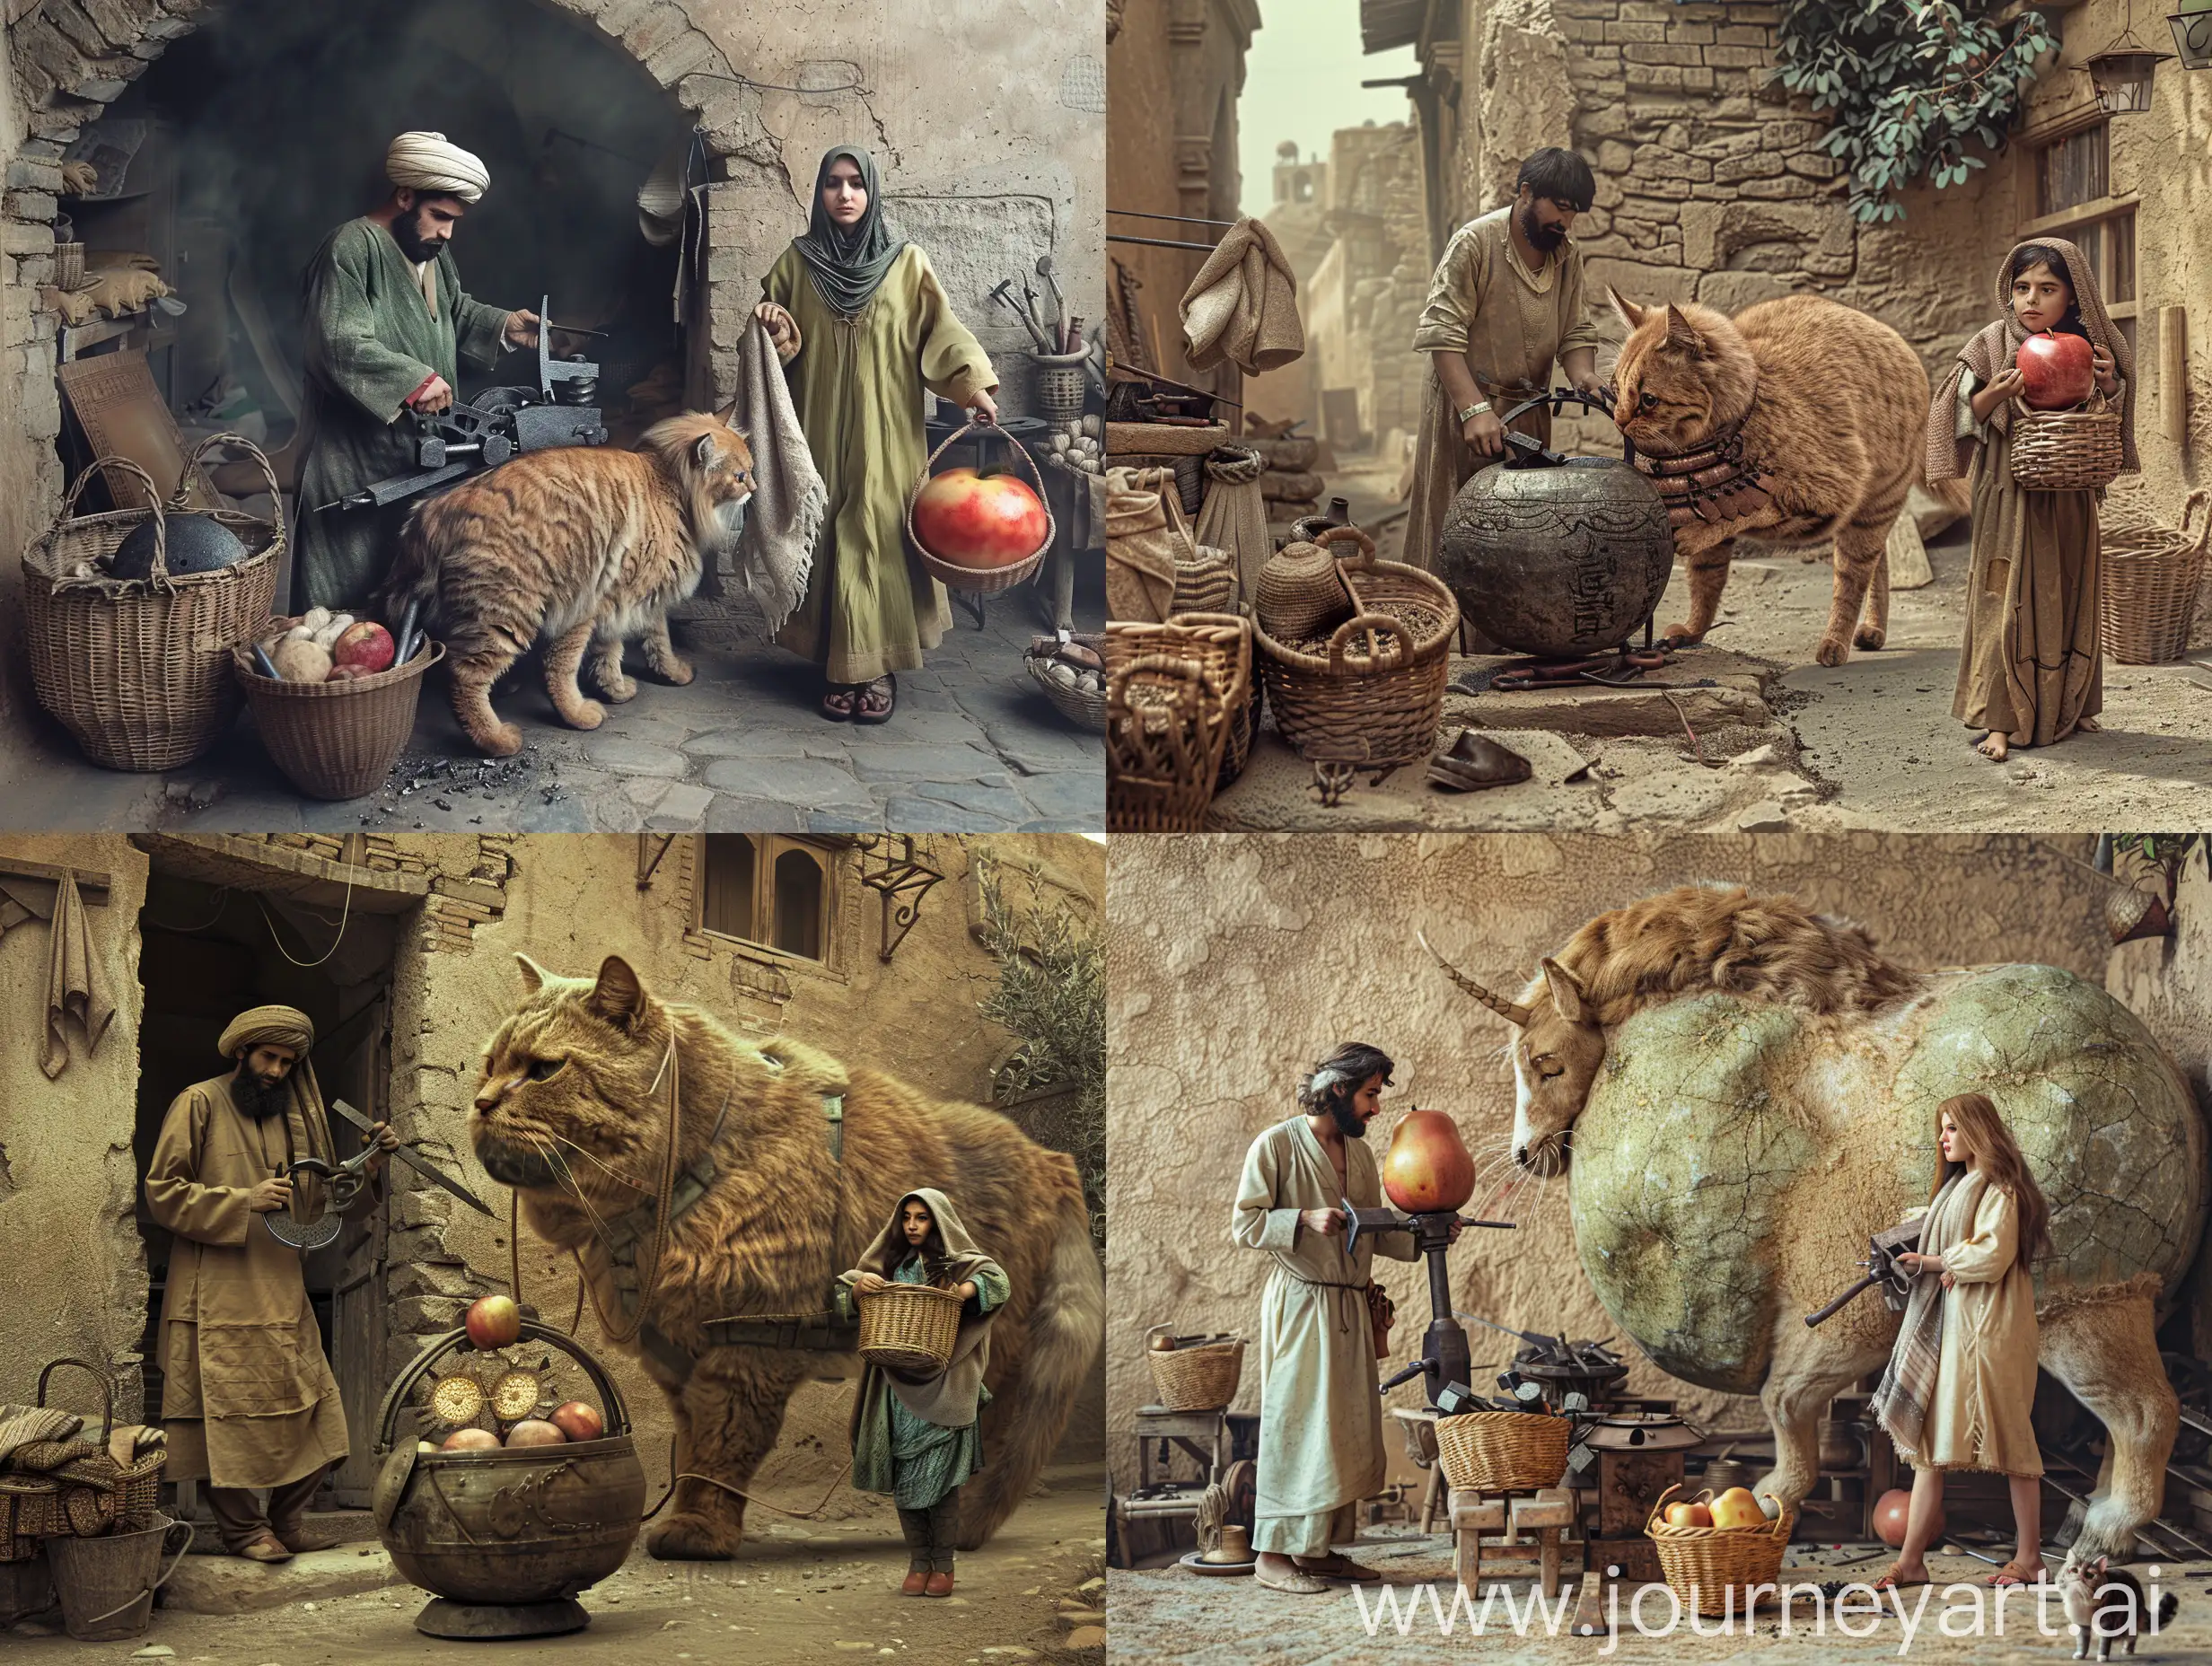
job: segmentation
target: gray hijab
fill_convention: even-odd
[[[856,1430],[868,1398],[870,1375],[880,1376],[891,1391],[917,1417],[942,1427],[963,1427],[976,1420],[981,1382],[988,1365],[990,1326],[1003,1307],[974,1318],[963,1313],[951,1361],[938,1376],[917,1379],[870,1363],[865,1369],[861,1391],[853,1404]],[[861,1256],[858,1267],[839,1277],[849,1287],[860,1271],[872,1271],[887,1279],[910,1253],[900,1223],[906,1201],[919,1198],[930,1211],[944,1253],[943,1265],[931,1268],[947,1285],[971,1278],[979,1267],[988,1267],[1004,1276],[1003,1268],[973,1243],[949,1198],[935,1188],[919,1188],[902,1195],[893,1207],[890,1222]]]
[[[818,168],[808,232],[794,241],[819,295],[834,312],[846,317],[856,315],[867,304],[908,241],[882,213],[877,168],[870,153],[855,146],[838,145],[824,153]],[[868,201],[863,217],[852,226],[841,226],[830,218],[821,201],[834,162],[848,159],[858,171]]]

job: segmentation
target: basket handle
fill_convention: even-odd
[[[42,1370],[38,1380],[35,1404],[40,1409],[46,1408],[46,1399],[48,1381],[52,1372],[63,1365],[72,1365],[87,1372],[101,1383],[103,1392],[103,1416],[101,1446],[105,1450],[113,1429],[114,1381],[110,1373],[86,1361],[72,1357],[64,1357],[49,1362]]]
[[[1334,543],[1349,539],[1356,542],[1359,551],[1356,556],[1341,558],[1340,565],[1365,567],[1373,563],[1377,555],[1377,547],[1373,538],[1358,527],[1348,524],[1328,528],[1312,541],[1318,547],[1325,549]]]
[[[227,446],[244,452],[259,468],[267,484],[273,502],[278,507],[278,523],[281,528],[282,494],[269,460],[259,447],[241,434],[227,432],[206,437],[193,449],[187,460],[170,504],[172,510],[182,511],[188,507],[187,497],[191,479],[207,452],[217,447]]]
[[[1676,1482],[1670,1485],[1655,1502],[1647,1518],[1646,1531],[1647,1537],[1654,1527],[1662,1521],[1668,1500],[1676,1493],[1682,1490],[1684,1483]]]
[[[2212,540],[2212,491],[2200,487],[2191,492],[2185,501],[2179,530],[2185,541],[2189,537],[2189,522],[2193,513],[2201,508],[2207,511],[2194,541],[2194,548],[2200,553],[2206,549],[2208,540]]]
[[[168,578],[165,561],[166,536],[164,504],[149,472],[133,460],[119,454],[109,454],[94,460],[69,487],[48,534],[49,538],[75,516],[81,492],[92,478],[101,478],[111,466],[136,478],[145,490],[147,507],[151,510],[155,529],[155,546],[152,574],[165,583]]]
[[[525,1320],[516,1340],[545,1343],[564,1351],[582,1365],[600,1397],[606,1414],[602,1439],[628,1434],[632,1429],[619,1390],[595,1359],[561,1332]],[[382,1457],[391,1451],[397,1415],[408,1392],[436,1360],[468,1338],[465,1326],[432,1339],[395,1379],[379,1411],[376,1455]]]
[[[1343,676],[1345,653],[1352,634],[1365,633],[1373,671],[1388,671],[1399,669],[1410,655],[1411,644],[1403,623],[1391,615],[1369,612],[1358,614],[1336,628],[1329,642],[1329,657],[1331,675]]]

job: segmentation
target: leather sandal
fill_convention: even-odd
[[[342,1541],[337,1534],[315,1530],[303,1527],[290,1532],[277,1531],[274,1535],[286,1548],[295,1554],[303,1555],[337,1548]]]
[[[245,1558],[266,1564],[288,1562],[294,1553],[271,1532],[264,1532],[238,1549],[235,1554]]]
[[[822,716],[832,722],[847,722],[852,719],[857,701],[858,689],[847,685],[830,684],[821,697],[819,708]]]
[[[1885,1572],[1872,1583],[1872,1589],[1876,1591],[1906,1589],[1927,1585],[1932,1583],[1928,1578],[1903,1578],[1898,1574],[1902,1563],[1900,1559],[1892,1562]]]
[[[2031,1568],[2015,1557],[1983,1578],[1982,1584],[1997,1588],[2030,1587],[2048,1576],[2046,1571],[2041,1568]]]
[[[1528,759],[1470,728],[1462,730],[1450,749],[1432,758],[1426,776],[1430,785],[1453,792],[1469,792],[1529,780],[1533,771]]]
[[[1298,1572],[1321,1578],[1350,1580],[1356,1583],[1381,1579],[1382,1575],[1376,1570],[1334,1551],[1321,1558],[1294,1558]]]
[[[852,720],[859,724],[881,724],[889,721],[896,710],[897,692],[895,674],[887,672],[856,690]],[[871,701],[882,702],[880,712],[869,709]]]

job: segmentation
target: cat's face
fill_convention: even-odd
[[[1696,449],[1713,433],[1716,394],[1706,343],[1686,317],[1674,306],[1636,309],[1615,296],[1616,303],[1632,328],[1615,368],[1616,424],[1641,452],[1670,455]]]
[[[2096,1605],[2095,1591],[2104,1582],[2109,1562],[2104,1556],[2083,1560],[2069,1553],[2054,1580],[2069,1618],[2082,1624]]]
[[[710,553],[733,547],[743,525],[745,506],[755,491],[754,460],[745,434],[731,424],[734,408],[720,416],[690,411],[658,423],[643,436],[640,447],[654,452],[687,505],[693,534],[704,551]]]
[[[496,1030],[485,1048],[470,1133],[479,1161],[492,1178],[518,1188],[557,1190],[598,1202],[650,1188],[655,1177],[639,1172],[664,1100],[653,1091],[665,1049],[666,1024],[634,970],[618,956],[606,959],[594,980],[555,977],[518,954],[527,994],[522,1004]]]

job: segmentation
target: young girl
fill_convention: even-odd
[[[840,1276],[842,1306],[894,1283],[932,1285],[957,1292],[965,1301],[952,1359],[940,1374],[920,1379],[870,1363],[865,1368],[851,1424],[856,1488],[894,1495],[911,1563],[900,1591],[907,1596],[948,1597],[953,1592],[959,1486],[984,1466],[977,1416],[990,1397],[981,1381],[988,1363],[989,1321],[1011,1293],[1006,1274],[972,1242],[946,1197],[927,1188],[905,1195],[856,1268]]]
[[[2127,342],[2106,315],[2091,265],[2070,241],[2043,239],[2014,247],[1997,282],[2002,317],[1969,341],[1931,402],[1926,462],[1929,483],[1963,477],[1971,482],[1972,537],[1970,592],[1953,712],[1971,728],[1988,731],[1977,750],[1995,761],[2006,758],[2010,746],[2049,745],[2078,731],[2095,731],[2102,703],[2098,492],[2026,492],[2011,478],[2009,445],[2014,399],[2024,383],[2015,356],[2026,336],[2046,330],[2088,339],[2097,388],[2120,410],[2124,472],[2138,468],[2132,426],[2132,363]]]
[[[1933,1198],[1925,1214],[1920,1251],[1899,1258],[1916,1280],[1892,1355],[1872,1403],[1882,1425],[1916,1471],[1901,1554],[1875,1584],[1876,1590],[1928,1583],[1924,1555],[1935,1534],[1946,1469],[2006,1474],[2018,1536],[2015,1556],[1985,1582],[1993,1585],[2032,1584],[2043,1576],[2040,1529],[2040,1453],[2029,1419],[2037,1380],[2038,1335],[2031,1265],[2048,1247],[2049,1206],[1992,1100],[1971,1092],[1947,1100],[1939,1108],[1939,1160]]]
[[[821,667],[826,681],[820,709],[831,721],[886,722],[895,707],[897,670],[917,670],[952,622],[945,591],[906,548],[904,497],[926,465],[923,389],[995,421],[996,377],[985,350],[956,317],[926,254],[899,233],[883,214],[875,164],[865,150],[838,145],[821,159],[807,234],[793,241],[763,280],[765,299],[756,309],[784,362],[796,414],[829,495],[829,507],[805,597],[777,639]]]

